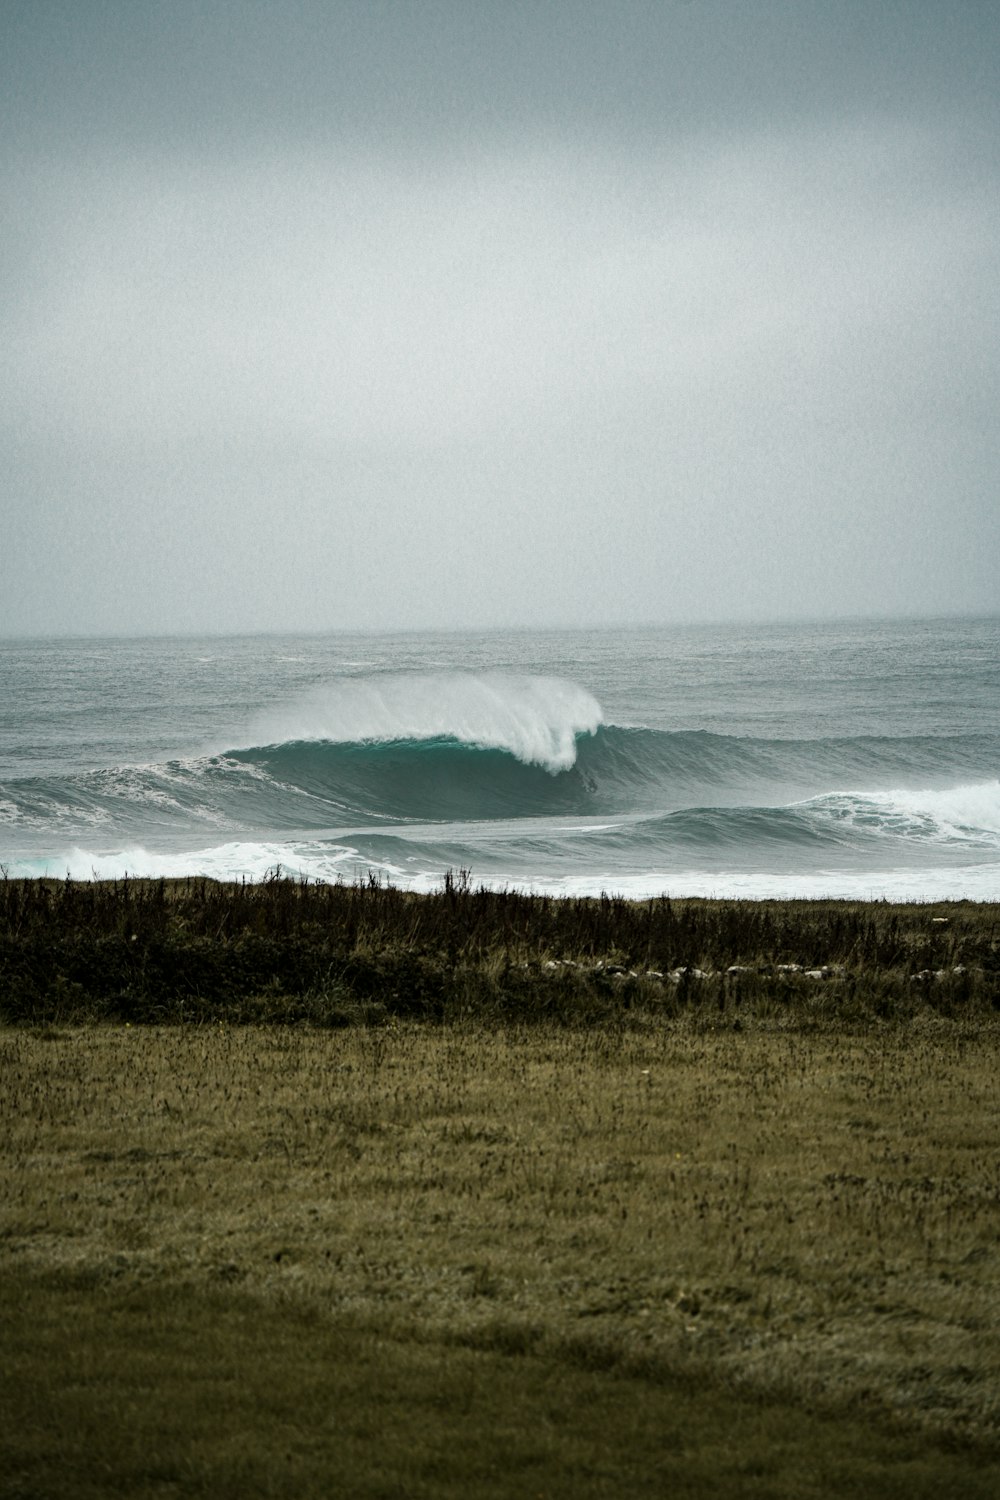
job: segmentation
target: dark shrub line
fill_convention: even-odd
[[[733,1014],[751,1011],[896,1015],[930,1005],[944,1013],[996,1008],[1000,1001],[1000,909],[993,904],[947,903],[936,906],[827,901],[625,900],[619,897],[555,898],[474,886],[463,871],[432,895],[418,895],[372,880],[354,885],[307,884],[276,876],[260,883],[224,884],[208,880],[83,882],[0,880],[0,1019],[20,1023],[90,1018],[147,1021],[223,1018],[340,1024],[399,1016],[441,1021],[468,1014],[505,1020],[620,1021],[696,1007]],[[791,966],[828,969],[821,989]]]

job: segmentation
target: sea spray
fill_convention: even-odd
[[[602,709],[591,693],[576,684],[556,678],[493,673],[418,673],[359,679],[345,679],[320,685],[294,702],[252,719],[243,747],[324,741],[333,744],[448,740],[485,749],[505,750],[523,763],[539,765],[554,773],[570,768],[576,760],[577,736],[594,733],[602,721]]]

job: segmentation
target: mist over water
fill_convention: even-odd
[[[0,725],[0,862],[12,875],[190,874],[260,878],[275,869],[320,881],[377,877],[422,890],[439,885],[446,869],[468,868],[476,881],[566,893],[777,895],[996,899],[1000,892],[1000,622],[948,620],[729,628],[725,626],[588,632],[265,637],[9,643],[0,646],[4,712]]]
[[[327,742],[341,745],[441,740],[506,751],[520,761],[543,766],[553,772],[569,769],[575,763],[577,735],[594,732],[601,721],[601,707],[589,692],[562,679],[489,672],[471,673],[414,671],[407,675],[393,674],[336,681],[317,688],[281,710],[263,714],[254,720],[250,731],[260,742],[275,746],[297,742]]]

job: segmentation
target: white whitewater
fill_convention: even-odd
[[[499,673],[420,672],[335,681],[318,687],[284,707],[256,716],[246,729],[246,744],[221,747],[230,749],[320,740],[338,744],[451,739],[481,748],[506,750],[526,764],[537,764],[555,773],[571,768],[576,759],[578,734],[593,734],[604,720],[597,698],[577,684],[557,678]]]

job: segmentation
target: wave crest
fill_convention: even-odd
[[[483,749],[505,750],[525,764],[542,766],[553,774],[572,768],[576,761],[578,735],[594,734],[604,720],[600,705],[589,691],[562,678],[448,672],[438,673],[393,674],[375,678],[341,680],[315,689],[289,705],[254,718],[244,744],[228,748],[249,749],[256,746],[316,742],[346,744],[449,740]]]
[[[920,790],[900,789],[825,795],[800,804],[798,809],[818,819],[860,834],[887,835],[915,843],[920,841],[951,845],[971,845],[987,848],[1000,848],[1000,782],[993,781],[942,789]]]

